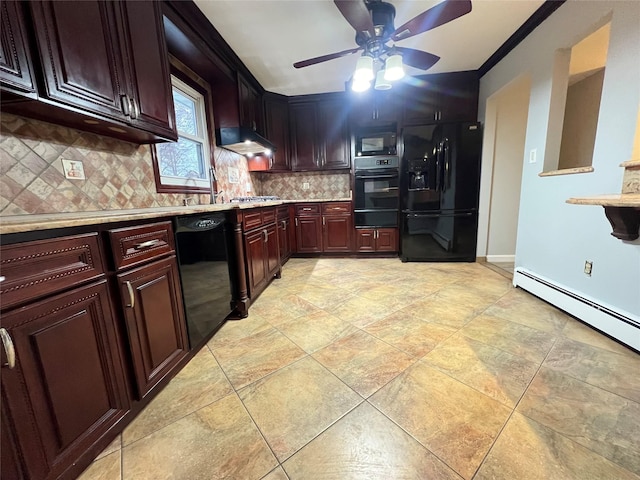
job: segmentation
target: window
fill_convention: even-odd
[[[210,144],[208,135],[205,96],[178,78],[172,75],[172,90],[178,134],[178,141],[174,143],[165,143],[156,145],[156,166],[159,179],[158,191],[184,191],[209,190]]]

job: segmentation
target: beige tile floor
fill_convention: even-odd
[[[402,263],[396,259],[293,259],[284,267],[282,279],[274,281],[252,307],[248,319],[229,322],[194,358],[83,474],[81,480],[206,479],[274,480],[429,479],[640,479],[640,356],[527,293],[512,287],[508,279],[481,264]]]

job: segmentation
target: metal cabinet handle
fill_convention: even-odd
[[[297,228],[299,225],[297,216],[295,219],[295,224]]]
[[[140,111],[136,100],[132,98],[129,99],[131,109],[130,107],[131,112],[130,115],[132,119],[137,119],[139,116]]]
[[[134,308],[135,306],[135,297],[133,289],[131,282],[125,280],[125,284],[127,288],[129,296],[129,302],[131,302],[125,306],[128,308]]]
[[[302,208],[303,211],[310,211],[313,209],[309,208]]]
[[[323,225],[326,225],[326,217],[323,216],[322,221]]]
[[[13,342],[8,332],[5,328],[0,328],[0,336],[7,359],[7,362],[2,366],[8,366],[9,369],[13,369],[15,366],[15,350]]]
[[[125,95],[121,95],[120,97],[121,103],[121,107],[124,114],[124,115],[129,116],[131,115],[131,106],[129,98]]]
[[[263,230],[263,232],[264,242],[267,243],[268,241],[268,234],[267,230]]]
[[[282,224],[283,230],[286,231],[287,227],[286,221],[284,220],[283,219]]]
[[[133,247],[137,250],[142,249],[153,247],[161,242],[159,239],[155,239],[147,241],[137,244]]]
[[[6,280],[6,277],[4,276],[0,276],[0,283]]]

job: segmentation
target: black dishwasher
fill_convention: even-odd
[[[233,285],[235,285],[229,259],[234,258],[232,250],[231,231],[226,220],[225,214],[207,214],[178,217],[174,219],[177,252],[190,345],[192,349],[199,347],[212,336],[215,331],[223,324],[226,318],[232,311]]]

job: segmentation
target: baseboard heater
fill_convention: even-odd
[[[598,330],[640,352],[640,319],[622,314],[598,303],[559,286],[524,269],[518,268],[515,272],[513,280],[514,284],[574,316]]]

